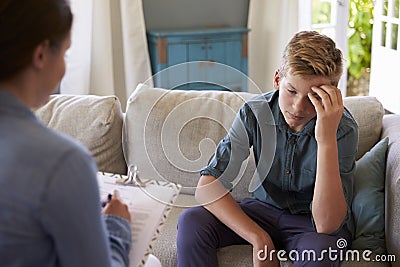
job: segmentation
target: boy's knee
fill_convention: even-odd
[[[298,262],[293,266],[339,266],[341,250],[346,250],[347,248],[341,244],[338,246],[339,242],[343,240],[347,242],[344,238],[322,234],[316,233],[308,233],[301,238],[298,243],[297,250],[298,257]]]
[[[178,223],[177,227],[178,229],[178,233],[191,233],[191,236],[195,235],[200,235],[204,232],[212,231],[215,218],[209,211],[202,207],[194,207],[186,210],[181,213],[178,218]]]
[[[315,233],[310,233],[303,236],[303,237],[300,243],[300,248],[303,249],[312,249],[318,252],[325,250],[330,250],[330,251],[338,249],[337,244],[337,243],[340,238],[340,237],[323,234]]]
[[[195,207],[186,210],[181,213],[178,218],[178,223],[177,227],[178,229],[178,233],[177,240],[178,246],[185,246],[190,247],[198,245],[199,241],[201,244],[208,243],[205,241],[210,239],[210,235],[213,236],[211,233],[213,233],[213,220],[215,220],[212,214],[202,207]]]
[[[197,208],[190,208],[185,210],[181,213],[180,214],[178,218],[178,229],[181,227],[185,227],[186,224],[192,228],[196,226],[201,218],[201,211]]]

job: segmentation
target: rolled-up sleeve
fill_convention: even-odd
[[[237,114],[228,133],[223,140],[220,141],[216,149],[207,166],[200,171],[200,175],[210,175],[219,179],[226,189],[231,190],[233,186],[232,182],[236,177],[244,160],[249,157],[252,137],[252,125],[254,124],[255,120],[253,113],[247,103],[242,106],[242,107]]]
[[[131,223],[128,221],[120,217],[112,215],[103,215],[103,216],[108,233],[108,237],[110,242],[112,261],[112,266],[116,267],[129,266],[129,258],[128,256],[130,251],[131,245]]]

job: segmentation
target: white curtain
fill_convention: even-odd
[[[66,94],[116,95],[120,100],[124,108],[126,100],[139,83],[144,82],[151,77],[151,70],[147,47],[146,35],[142,4],[142,0],[72,0],[71,5],[74,16],[74,23],[72,33],[72,44],[67,54],[67,68],[66,73],[61,83],[60,92]]]
[[[292,36],[299,29],[298,22],[298,0],[250,0],[248,26],[251,30],[249,34],[249,76],[258,86],[261,91],[266,92],[273,89],[273,78],[274,72],[279,66],[282,52],[286,44]]]
[[[74,0],[70,2],[74,15],[74,22],[71,35],[72,42],[71,46],[66,53],[66,60],[67,66],[66,73],[61,83],[61,93],[80,94],[88,94],[90,85],[90,75],[91,57],[90,55],[92,39],[92,17],[93,4],[91,0],[85,1]]]

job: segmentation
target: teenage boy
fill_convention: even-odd
[[[303,31],[294,35],[285,48],[280,68],[274,73],[274,91],[256,97],[243,105],[226,137],[220,142],[208,165],[202,170],[195,198],[203,205],[186,210],[179,216],[177,245],[178,251],[178,266],[217,266],[217,248],[238,244],[251,244],[253,248],[253,266],[279,266],[279,261],[273,251],[284,249],[294,262],[294,266],[339,266],[339,251],[350,246],[352,237],[348,225],[352,195],[352,179],[355,167],[355,157],[358,141],[358,129],[355,120],[343,105],[341,92],[337,87],[343,68],[342,54],[330,38],[314,31]],[[248,156],[252,146],[261,183],[253,193],[253,198],[246,198],[238,204],[228,192],[231,188],[228,183],[236,178],[237,173],[231,171]],[[276,137],[276,149],[269,163],[262,146],[268,146],[275,135],[269,129],[272,124]],[[347,241],[347,246],[338,246],[338,241]],[[268,165],[267,172],[260,171],[263,165]],[[271,114],[274,120],[269,120],[265,114]]]

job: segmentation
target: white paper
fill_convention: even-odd
[[[130,266],[133,267],[142,266],[150,252],[150,246],[157,236],[157,230],[165,215],[168,204],[172,203],[178,193],[175,187],[160,185],[153,183],[147,183],[143,189],[135,186],[116,184],[117,177],[105,175],[101,173],[98,173],[98,185],[99,183],[100,196],[104,198],[110,193],[112,194],[116,188],[119,192],[121,201],[128,205],[132,220],[132,246],[130,254]]]

